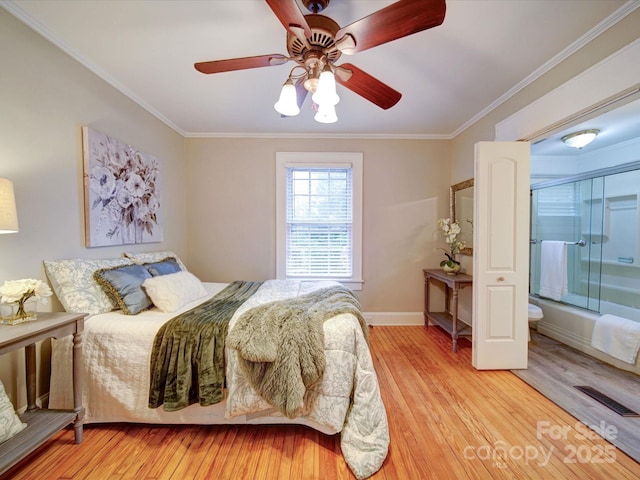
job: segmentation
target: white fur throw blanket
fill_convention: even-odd
[[[357,317],[366,339],[368,335],[366,322],[361,312],[359,302],[351,291],[342,286],[335,286],[288,299],[267,303],[248,310],[237,320],[234,327],[227,337],[226,347],[237,350],[240,367],[255,391],[288,418],[294,418],[302,413],[305,403],[312,403],[312,397],[305,398],[308,389],[322,377],[326,365],[324,347],[323,323],[330,318],[343,313],[349,313]]]

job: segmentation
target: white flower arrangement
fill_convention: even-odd
[[[0,288],[0,302],[8,304],[18,304],[17,316],[25,315],[24,306],[25,301],[33,297],[39,300],[46,301],[46,297],[52,296],[52,291],[48,285],[40,280],[32,279],[23,279],[19,280],[13,280],[5,281]]]
[[[445,264],[452,268],[454,264],[458,265],[460,264],[455,257],[466,245],[464,241],[458,241],[457,238],[461,231],[458,221],[454,222],[451,218],[442,218],[437,221],[437,223],[444,235],[445,241],[449,246],[449,252],[445,251],[445,254],[448,260],[443,260],[440,264],[441,268]]]

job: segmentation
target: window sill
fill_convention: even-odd
[[[363,286],[364,280],[353,280],[355,279],[344,280],[332,278],[310,278],[292,277],[288,277],[287,280],[299,280],[305,282],[328,281],[335,281],[350,289],[354,291],[361,291]]]

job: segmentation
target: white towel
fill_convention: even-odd
[[[555,300],[560,300],[562,296],[567,295],[568,291],[567,268],[567,247],[565,241],[542,241],[541,254],[541,263],[540,286],[539,295],[545,297]]]
[[[635,360],[640,346],[640,323],[624,318],[609,314],[605,314],[597,319],[594,328],[592,336],[591,346],[607,354],[630,364],[635,364]]]

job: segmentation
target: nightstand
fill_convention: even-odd
[[[70,313],[39,313],[36,320],[16,325],[0,325],[0,355],[25,347],[27,404],[27,410],[20,418],[28,425],[25,429],[12,438],[3,443],[0,452],[0,475],[36,449],[53,435],[72,423],[75,431],[75,443],[82,442],[84,409],[82,403],[82,334],[86,314]],[[50,338],[60,338],[73,334],[73,378],[74,410],[57,410],[41,409],[36,406],[36,343]]]

